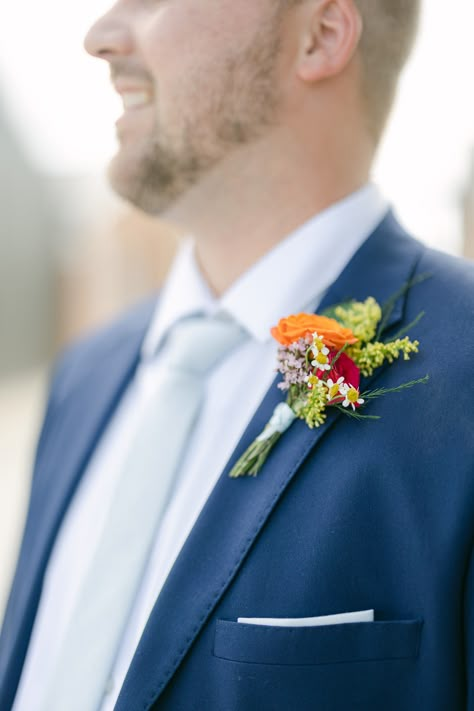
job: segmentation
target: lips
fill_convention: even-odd
[[[150,82],[134,76],[122,74],[111,77],[114,88],[121,97],[125,111],[142,108],[151,104],[153,100],[153,87]]]
[[[123,106],[123,113],[118,118],[115,123],[118,139],[122,141],[139,137],[151,130],[153,121],[154,87],[147,77],[129,74],[117,74],[113,73],[111,77],[112,84],[122,100]]]

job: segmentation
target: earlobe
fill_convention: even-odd
[[[328,78],[341,72],[350,61],[358,46],[362,30],[362,23],[360,15],[353,0],[322,0],[311,4],[307,17],[308,22],[306,28],[303,49],[301,56],[299,71],[300,78],[306,81],[313,82]]]

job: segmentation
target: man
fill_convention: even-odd
[[[405,233],[370,180],[371,165],[415,31],[419,8],[416,0],[242,0],[120,1],[87,34],[86,49],[109,63],[114,86],[123,98],[125,112],[116,127],[120,146],[109,170],[112,185],[126,200],[189,231],[157,302],[147,303],[65,353],[56,368],[37,456],[25,533],[2,634],[0,652],[0,707],[5,711],[136,711],[148,709],[183,711],[284,711],[474,710],[474,465],[472,364],[474,357],[474,271],[471,264],[429,250]],[[386,326],[392,337],[425,312],[413,331],[421,346],[418,355],[380,370],[373,382],[383,389],[428,375],[429,383],[370,403],[365,412],[382,420],[362,422],[336,413],[314,430],[298,419],[279,440],[256,478],[227,476],[283,399],[275,373],[277,346],[269,331],[282,317],[372,296],[381,304],[399,292]]]

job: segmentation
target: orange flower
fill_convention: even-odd
[[[272,336],[281,344],[287,346],[301,338],[305,338],[309,333],[310,337],[316,331],[327,347],[339,350],[346,344],[354,344],[358,340],[350,329],[344,327],[335,320],[324,316],[313,314],[300,313],[280,320],[277,326],[271,329]]]

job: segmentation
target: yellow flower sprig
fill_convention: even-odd
[[[419,341],[412,341],[407,337],[404,338],[385,343],[381,342],[366,343],[363,347],[353,347],[348,350],[348,354],[354,361],[364,376],[368,377],[372,375],[374,370],[382,366],[385,362],[392,363],[402,355],[405,361],[410,360],[410,356],[419,352]]]
[[[354,335],[360,342],[365,343],[372,341],[375,337],[377,329],[382,317],[382,310],[380,306],[373,297],[369,297],[363,302],[351,302],[347,305],[336,306],[333,311],[335,318],[347,328],[350,328]]]

